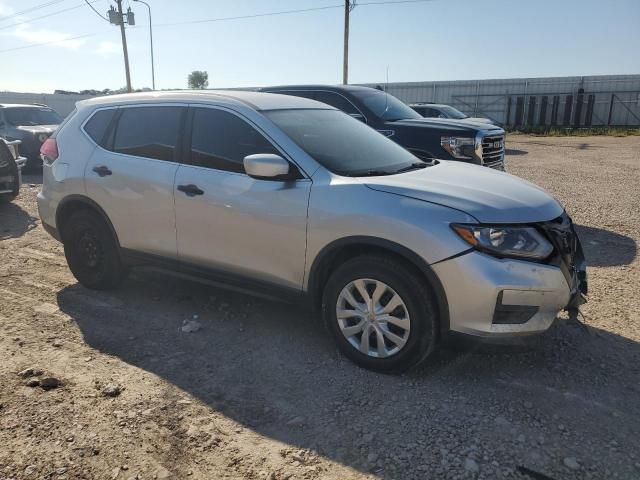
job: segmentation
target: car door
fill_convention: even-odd
[[[245,156],[260,153],[273,153],[288,158],[256,125],[237,113],[220,107],[193,107],[191,111],[191,135],[185,162],[178,169],[175,184],[175,199],[178,251],[179,259],[187,264],[233,275],[238,279],[249,278],[301,290],[303,279],[306,245],[307,211],[311,181],[305,178],[293,181],[277,181],[251,178],[244,172],[243,161]]]
[[[88,196],[103,209],[111,221],[117,234],[122,248],[175,259],[177,255],[173,185],[178,165],[180,146],[180,135],[187,107],[175,105],[142,105],[121,107],[110,122],[109,129],[97,142],[101,146],[95,149],[85,170],[85,185]],[[96,136],[93,131],[100,131],[100,124],[106,121],[99,110],[83,127],[89,136]]]

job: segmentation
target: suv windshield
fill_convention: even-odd
[[[354,91],[350,93],[360,100],[377,116],[381,119],[387,121],[392,121],[408,119],[420,119],[424,118],[410,107],[399,100],[395,97],[379,90],[372,89],[369,91]]]
[[[460,111],[450,106],[441,106],[443,107],[439,107],[441,111],[445,113],[447,116],[447,118],[456,119],[464,119],[469,117]]]
[[[419,160],[409,152],[363,123],[340,111],[335,110],[301,109],[299,110],[278,110],[262,112],[270,119],[307,153],[332,172],[346,176],[363,176],[388,175],[415,168],[420,168],[427,165]]]
[[[54,111],[48,108],[28,107],[17,107],[15,108],[6,108],[4,111],[7,122],[12,125],[17,126],[53,125],[57,125],[61,123],[62,117]]]

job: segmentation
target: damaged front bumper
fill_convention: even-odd
[[[565,214],[550,222],[536,224],[554,245],[554,257],[543,263],[505,258],[497,258],[477,251],[473,251],[432,266],[446,291],[449,307],[450,331],[482,338],[499,340],[541,333],[547,330],[555,321],[559,312],[565,310],[576,314],[579,306],[585,302],[588,291],[586,265],[581,245],[570,218]]]

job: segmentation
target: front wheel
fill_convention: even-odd
[[[330,277],[325,288],[323,298],[323,316],[341,352],[357,364],[371,370],[388,373],[405,371],[419,363],[432,353],[436,346],[438,320],[432,294],[425,281],[403,262],[382,256],[363,256],[352,259],[340,266]]]

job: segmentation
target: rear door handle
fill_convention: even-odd
[[[93,168],[93,171],[99,175],[101,177],[112,175],[112,171],[106,166],[97,166]]]
[[[192,197],[198,195],[203,195],[204,191],[198,188],[196,185],[192,184],[187,184],[189,185],[178,185],[177,189],[182,192],[183,192],[188,196]]]

